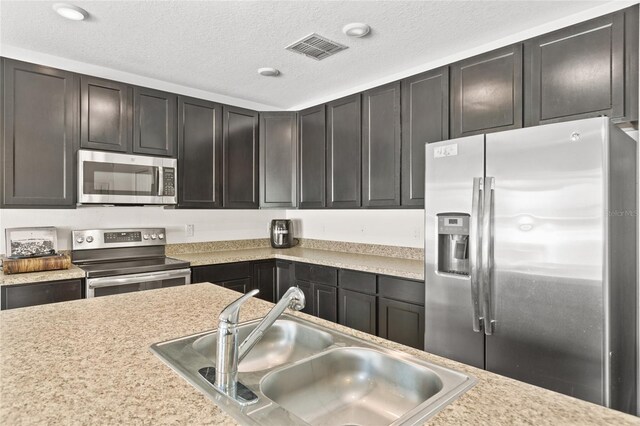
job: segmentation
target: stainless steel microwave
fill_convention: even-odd
[[[84,150],[78,150],[78,203],[83,204],[99,204],[166,205],[177,204],[177,159]]]

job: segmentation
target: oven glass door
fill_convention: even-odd
[[[151,166],[132,164],[109,163],[89,161],[83,161],[83,193],[89,195],[113,195],[136,196],[157,196],[159,191],[159,168],[155,166]]]
[[[162,288],[190,284],[190,269],[183,269],[179,270],[150,273],[125,275],[110,277],[87,279],[87,291],[86,293],[88,298],[105,296],[124,293]]]

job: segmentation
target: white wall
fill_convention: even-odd
[[[424,225],[423,221],[424,209],[412,209],[410,210],[287,210],[287,218],[294,220],[294,235],[297,237],[327,240],[414,247],[419,248],[424,246]]]
[[[5,252],[4,229],[15,227],[52,226],[58,227],[58,249],[71,250],[70,231],[76,229],[113,228],[122,227],[167,227],[167,242],[172,243],[199,242],[207,241],[264,238],[269,238],[268,225],[272,218],[285,218],[285,211],[281,210],[176,210],[159,207],[82,207],[74,210],[64,209],[0,209],[0,254]],[[194,236],[187,237],[184,230],[187,224],[194,224]]]
[[[294,218],[295,237],[414,247],[422,247],[424,235],[423,210],[233,210],[175,210],[158,207],[82,207],[74,209],[0,209],[0,254],[5,252],[4,229],[16,227],[52,226],[58,227],[58,249],[71,250],[70,231],[76,229],[131,227],[167,227],[167,242],[177,243],[259,238],[268,238],[268,225],[272,218]],[[194,224],[194,237],[187,237],[184,230],[187,224]]]

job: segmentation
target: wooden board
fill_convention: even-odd
[[[34,258],[16,259],[3,258],[3,272],[6,274],[11,274],[43,271],[67,269],[71,266],[71,260],[70,255],[62,254],[60,255],[50,256]]]

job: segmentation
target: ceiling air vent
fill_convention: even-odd
[[[321,36],[315,33],[312,33],[286,47],[286,49],[306,56],[317,60],[321,60],[326,58],[348,48],[348,47],[335,42]]]

